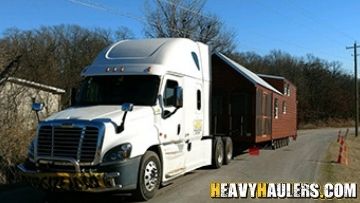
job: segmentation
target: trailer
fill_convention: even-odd
[[[233,148],[238,146],[231,140],[243,138],[261,140],[271,132],[270,106],[266,107],[266,116],[257,115],[255,105],[259,98],[256,93],[260,90],[277,92],[277,90],[253,73],[237,64],[220,53],[210,54],[207,45],[187,39],[172,38],[167,39],[126,40],[115,43],[101,51],[92,64],[82,71],[83,80],[78,91],[72,91],[72,106],[39,122],[35,138],[31,143],[28,150],[28,159],[18,167],[31,184],[47,191],[116,192],[132,192],[139,200],[148,200],[154,196],[160,185],[166,185],[174,179],[188,172],[204,166],[219,168],[232,160]],[[245,75],[239,72],[245,72],[256,80],[250,84],[242,79]],[[44,108],[41,103],[33,103],[33,110],[39,112]],[[266,130],[255,131],[256,125],[267,126]],[[266,97],[266,104],[271,105],[271,97]],[[253,136],[255,132],[261,136]],[[251,119],[260,119],[255,122]]]
[[[231,137],[234,142],[249,146],[250,145],[269,143],[273,148],[277,148],[287,145],[290,137],[296,137],[296,131],[297,127],[296,122],[297,115],[296,104],[296,87],[289,81],[283,77],[257,74],[252,72],[219,52],[212,55],[212,93],[213,97],[212,116],[212,126],[211,133],[217,135],[227,135]]]

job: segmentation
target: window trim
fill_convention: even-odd
[[[291,85],[287,84],[287,95],[290,96],[291,95],[290,91],[291,93],[290,89],[290,86]]]
[[[278,100],[280,99],[276,98],[274,100],[274,118],[277,119],[279,118],[279,101]]]
[[[164,107],[168,108],[173,106],[167,104],[167,102],[165,102],[165,96],[168,83],[168,82],[172,82],[176,83],[176,86],[174,87],[178,87],[179,86],[179,82],[177,80],[171,79],[166,79],[165,86],[163,92],[163,103]]]
[[[289,96],[290,96],[290,84],[288,83],[284,83],[284,95]]]
[[[287,113],[287,105],[286,101],[283,101],[282,104],[282,113],[285,114]]]

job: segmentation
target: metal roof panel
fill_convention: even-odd
[[[282,93],[277,90],[272,86],[256,74],[252,72],[243,66],[237,63],[226,56],[219,52],[215,52],[216,57],[217,56],[225,62],[231,67],[246,78],[251,82],[254,84],[257,84],[262,86],[278,94],[283,95]]]

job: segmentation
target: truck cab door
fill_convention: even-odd
[[[188,79],[185,86],[189,87],[185,93],[184,91],[184,101],[186,101],[186,104],[184,104],[184,110],[186,115],[185,124],[185,134],[186,152],[185,165],[186,171],[189,171],[204,165],[204,150],[207,150],[203,147],[202,136],[203,138],[204,121],[204,117],[203,92],[202,83],[193,79]]]
[[[184,108],[175,105],[176,99],[177,89],[183,85],[183,81],[182,77],[175,76],[171,75],[165,75],[162,85],[162,110],[160,130],[160,137],[159,137],[163,150],[163,159],[164,165],[163,170],[165,179],[170,179],[179,175],[183,174],[185,171],[184,162],[186,149],[184,137]]]

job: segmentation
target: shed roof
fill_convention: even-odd
[[[296,86],[290,81],[284,77],[282,76],[269,75],[265,74],[257,74],[259,77],[264,78],[275,79],[279,80],[283,80],[287,82],[288,83],[289,83],[296,88]]]
[[[0,84],[5,81],[21,84],[26,86],[33,87],[39,89],[40,89],[57,94],[64,94],[65,92],[65,90],[51,86],[42,84],[27,80],[14,77],[8,77],[0,80]]]
[[[226,56],[219,52],[215,52],[214,54],[224,61],[227,64],[232,68],[243,76],[251,82],[251,83],[260,85],[278,94],[282,95],[282,93],[277,90],[272,86],[264,80],[257,75],[246,68],[237,63]]]
[[[285,78],[281,76],[270,75],[264,74],[257,74],[259,77],[268,78],[281,80],[285,80]]]

